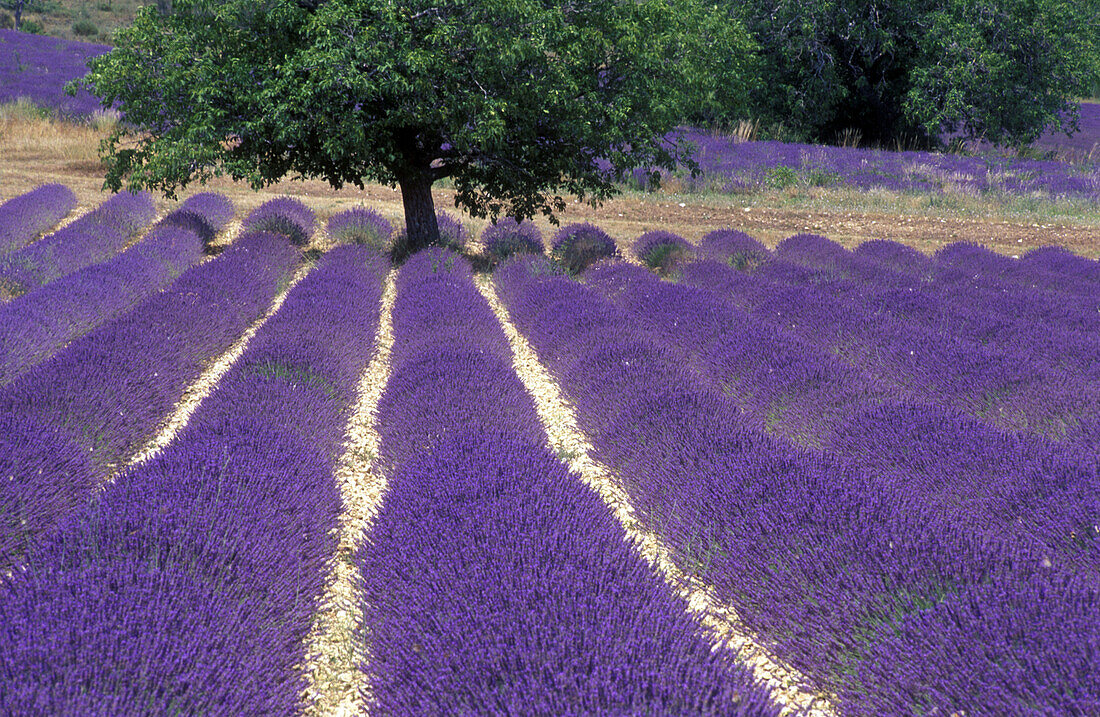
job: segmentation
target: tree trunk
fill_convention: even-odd
[[[171,0],[156,0],[156,5],[158,10],[160,14],[166,16],[172,14],[172,4]]]
[[[439,232],[431,190],[433,182],[430,172],[423,172],[404,177],[399,180],[405,214],[407,243],[406,251],[409,255],[428,246],[439,244]]]
[[[21,24],[21,17],[24,7],[24,0],[19,0],[15,6],[14,13],[14,30],[19,31]]]

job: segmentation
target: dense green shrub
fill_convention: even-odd
[[[760,81],[752,105],[766,126],[780,123],[805,139],[834,142],[847,133],[871,144],[912,146],[938,143],[940,135],[961,128],[968,135],[1003,144],[1025,144],[1035,139],[1048,126],[1071,129],[1076,98],[1089,94],[1100,73],[1100,5],[1097,0],[889,0],[869,4],[866,0],[724,0],[728,13],[743,20],[760,48]]]
[[[72,25],[72,30],[75,35],[82,37],[91,37],[98,36],[99,30],[95,23],[88,19],[77,19]]]

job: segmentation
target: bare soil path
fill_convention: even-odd
[[[661,536],[645,529],[637,520],[628,495],[620,486],[611,469],[592,457],[593,449],[577,422],[575,411],[533,349],[511,322],[507,311],[487,276],[478,279],[478,288],[494,310],[512,346],[514,367],[534,401],[552,448],[566,460],[572,472],[578,475],[604,500],[623,527],[626,538],[678,593],[713,642],[735,652],[737,659],[750,667],[757,679],[768,685],[775,700],[783,706],[784,713],[824,717],[835,714],[826,697],[804,689],[806,680],[793,669],[774,660],[740,623],[734,608],[719,601],[711,588],[679,569],[670,558],[670,551]]]
[[[360,381],[358,402],[348,426],[345,448],[336,472],[344,504],[337,556],[333,563],[322,603],[307,641],[307,663],[303,666],[309,683],[303,698],[303,713],[310,717],[324,715],[348,717],[366,712],[364,696],[371,688],[360,665],[368,659],[366,642],[362,637],[362,596],[358,590],[360,575],[355,556],[379,509],[387,486],[387,476],[376,461],[381,441],[377,428],[376,411],[391,371],[390,359],[394,342],[392,312],[396,294],[396,270],[391,270],[384,287],[374,354]]]

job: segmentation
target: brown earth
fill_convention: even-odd
[[[803,232],[819,233],[850,247],[871,239],[895,239],[928,253],[950,242],[965,241],[980,243],[1005,254],[1019,255],[1033,247],[1056,244],[1093,258],[1100,257],[1100,212],[1067,219],[1039,215],[1019,218],[969,212],[964,215],[909,211],[902,200],[884,211],[790,208],[789,197],[771,192],[733,196],[657,194],[650,195],[628,194],[595,208],[576,202],[560,216],[560,222],[591,221],[598,224],[627,247],[644,231],[660,228],[674,231],[695,242],[711,229],[729,227],[741,230],[773,246],[784,237]],[[95,151],[101,134],[92,128],[40,120],[0,119],[0,200],[47,182],[62,182],[78,193],[82,207],[102,201],[102,170]],[[351,187],[335,191],[322,181],[286,181],[257,192],[242,184],[219,178],[205,188],[226,193],[243,213],[280,193],[304,198],[323,220],[341,209],[365,204],[396,220],[402,216],[400,193],[383,185],[369,185],[363,192]],[[443,187],[435,191],[437,206],[453,211],[454,192]],[[486,222],[465,217],[472,229],[479,230]],[[831,207],[844,206],[844,196],[831,198]],[[554,229],[544,220],[538,220],[545,232]],[[181,196],[203,190],[199,187],[189,187]],[[159,209],[166,210],[172,203],[161,199]]]

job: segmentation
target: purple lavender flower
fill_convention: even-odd
[[[519,262],[505,264],[495,281],[512,317],[573,402],[599,456],[618,474],[642,520],[665,538],[678,565],[711,584],[776,651],[859,715],[861,698],[872,713],[910,713],[942,703],[974,712],[994,703],[1005,714],[1083,710],[1100,698],[1100,687],[1086,667],[1093,638],[1058,637],[1046,621],[1030,626],[1031,607],[999,616],[1000,596],[1019,590],[1033,607],[1051,601],[1052,611],[1076,625],[1099,599],[1092,578],[1083,594],[1066,585],[1065,577],[1100,565],[1100,537],[1081,528],[1095,524],[1097,463],[1038,438],[1006,436],[973,419],[916,406],[875,408],[890,380],[867,384],[856,371],[815,370],[814,362],[838,364],[832,352],[819,349],[843,336],[834,353],[849,361],[852,347],[869,338],[879,352],[901,359],[930,342],[940,351],[960,347],[900,323],[892,326],[859,309],[857,319],[830,319],[854,312],[857,284],[838,281],[806,286],[807,276],[777,260],[751,275],[710,260],[702,272],[687,266],[685,276],[717,278],[746,314],[738,314],[728,303],[646,277],[640,270],[595,266],[585,284],[538,275]],[[752,426],[762,419],[784,434],[836,401],[845,401],[831,417],[834,453],[801,450]],[[928,373],[972,372],[956,378],[956,394],[988,379],[1015,381],[1027,373],[1011,373],[988,355],[968,366],[961,350]],[[788,343],[781,362],[769,363],[776,333],[768,320],[798,329],[812,363],[799,366],[796,345]],[[981,664],[980,672],[948,675],[924,661],[928,653],[958,673],[962,664]],[[835,248],[809,241],[807,258],[827,259]],[[1033,658],[1070,669],[1025,669]],[[858,425],[842,423],[848,411],[864,417]],[[727,366],[724,385],[716,385],[719,366]],[[756,412],[764,404],[773,405],[774,417]],[[837,269],[846,257],[833,255]]]
[[[393,373],[379,406],[383,460],[394,467],[394,477],[370,538],[358,557],[363,575],[365,621],[372,625],[369,671],[377,710],[384,712],[581,712],[771,714],[774,707],[746,673],[700,639],[680,604],[630,548],[599,498],[574,478],[544,446],[547,439],[529,395],[511,367],[511,349],[495,316],[474,286],[468,261],[445,250],[431,249],[414,255],[400,270],[394,316]],[[546,259],[540,256],[516,256],[503,266],[537,266]]]
[[[393,226],[387,219],[374,210],[363,207],[357,207],[334,215],[326,224],[326,233],[334,242],[362,244],[371,247],[380,252],[388,251],[391,237],[393,233]]]
[[[530,219],[519,223],[512,217],[504,217],[484,229],[481,238],[489,255],[499,262],[519,253],[541,254],[544,252],[543,237],[537,226]]]
[[[598,260],[618,256],[619,252],[614,240],[602,230],[594,225],[586,222],[566,225],[557,232],[552,243],[552,256],[557,260],[572,274],[579,274],[590,265]]]
[[[886,268],[915,276],[922,276],[930,269],[931,259],[917,250],[901,243],[889,240],[871,240],[862,243],[853,251],[857,256],[861,256],[876,262]]]

